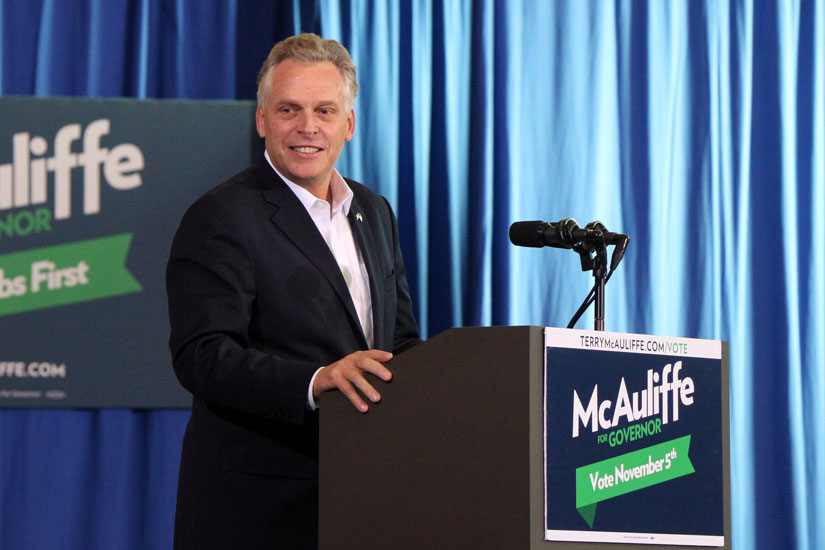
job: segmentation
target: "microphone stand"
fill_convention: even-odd
[[[600,221],[589,222],[584,229],[579,228],[576,221],[570,217],[553,224],[537,221],[514,222],[510,227],[509,236],[512,243],[519,246],[538,247],[548,246],[565,249],[572,249],[579,254],[583,271],[593,271],[595,283],[582,304],[568,324],[568,328],[572,328],[594,300],[596,304],[594,311],[594,327],[596,331],[605,331],[605,286],[624,255],[630,239],[627,235],[609,232]],[[607,245],[614,245],[614,249],[610,265],[607,259]]]
[[[579,254],[583,271],[592,271],[595,279],[595,286],[594,331],[605,331],[605,286],[607,270],[607,245],[602,231],[597,229],[593,232],[595,238],[577,243],[573,246],[573,250]],[[590,254],[595,251],[595,255]]]
[[[595,279],[595,299],[594,322],[594,331],[605,331],[605,285],[606,267],[601,261],[596,261],[593,270],[593,275]]]

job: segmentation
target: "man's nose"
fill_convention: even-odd
[[[316,133],[318,130],[318,125],[317,120],[314,113],[308,111],[304,111],[299,115],[298,124],[298,130],[303,133]]]

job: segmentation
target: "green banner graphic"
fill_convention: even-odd
[[[141,291],[142,287],[126,268],[125,263],[132,237],[130,233],[88,240],[8,254],[0,256],[0,316],[82,302]]]
[[[581,467],[576,469],[576,508],[592,529],[595,514],[595,506],[599,502],[693,473],[694,468],[689,458],[690,435],[682,437]]]

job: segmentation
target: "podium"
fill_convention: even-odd
[[[325,394],[320,409],[319,542],[320,549],[453,549],[490,548],[494,549],[573,548],[577,550],[698,547],[694,545],[623,544],[545,540],[545,363],[547,352],[544,327],[452,328],[392,359],[393,380],[389,384],[373,377],[369,378],[383,398],[365,414],[357,411],[341,393]],[[724,547],[730,548],[730,508],[728,454],[727,411],[727,372],[721,373],[723,418],[721,460],[724,471]],[[578,334],[607,334],[572,331]]]

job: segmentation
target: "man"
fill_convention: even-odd
[[[387,201],[358,183],[343,178],[333,167],[345,143],[352,138],[355,126],[353,105],[357,91],[355,68],[346,50],[338,43],[309,33],[283,40],[272,49],[258,76],[257,130],[265,142],[266,155],[259,162],[203,195],[187,212],[174,239],[167,272],[173,363],[181,384],[193,394],[193,409],[183,442],[175,528],[175,548],[317,548],[318,402],[324,392],[340,389],[362,413],[381,398],[364,373],[389,381],[391,373],[382,363],[419,342],[400,250],[396,221]]]

